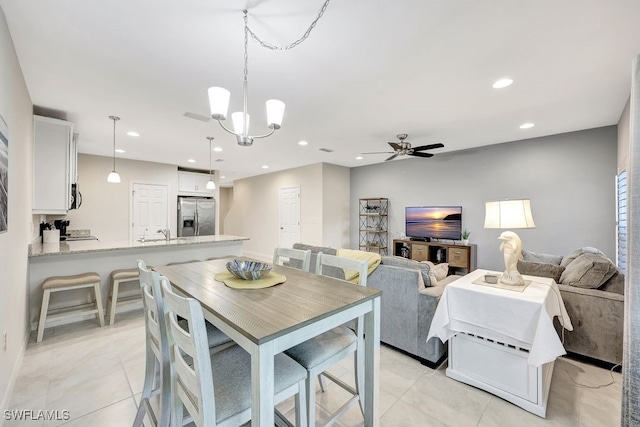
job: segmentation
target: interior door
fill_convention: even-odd
[[[131,240],[138,240],[144,235],[146,239],[150,239],[165,238],[162,234],[156,231],[169,227],[168,208],[168,185],[139,184],[135,182],[132,186],[132,203]]]
[[[286,247],[292,248],[293,244],[300,241],[300,187],[280,188],[280,196],[279,200],[280,204],[280,239],[279,246]]]

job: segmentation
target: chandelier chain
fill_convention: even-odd
[[[278,46],[266,41],[264,41],[261,39],[248,27],[246,13],[245,16],[245,31],[258,43],[264,48],[272,50],[288,50],[293,48],[305,41],[309,36],[311,32],[314,28],[325,12],[331,0],[325,0],[325,1],[319,12],[317,17],[311,24],[302,37],[290,44],[285,46]],[[246,37],[245,42],[246,44]]]

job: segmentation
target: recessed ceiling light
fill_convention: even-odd
[[[510,86],[513,82],[513,80],[509,78],[502,78],[493,83],[492,87],[496,89],[499,89],[504,88]]]
[[[270,167],[267,165],[263,165],[262,167],[263,169],[267,169]]]
[[[364,158],[362,156],[358,156],[354,159],[358,160],[362,160]]]
[[[126,135],[134,137],[138,137],[140,136],[139,133],[138,133],[134,131],[130,131],[126,133],[128,134]]]
[[[120,153],[125,153],[125,150],[121,149],[115,149],[115,152]]]
[[[535,126],[534,123],[525,123],[521,125],[520,124],[520,129],[527,129],[531,128]]]
[[[186,160],[190,163],[195,163],[196,161],[197,160],[191,159]]]
[[[304,140],[302,140],[298,142],[298,145],[304,146],[308,145],[308,142]]]
[[[223,179],[226,179],[226,176],[222,176],[219,178]]]
[[[220,147],[215,147],[214,146],[213,151],[217,152],[221,152],[224,150]]]

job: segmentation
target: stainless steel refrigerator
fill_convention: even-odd
[[[211,198],[189,197],[178,197],[178,211],[177,215],[178,219],[178,237],[192,236],[211,235],[215,235],[215,199]]]

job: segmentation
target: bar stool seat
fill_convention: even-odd
[[[137,268],[131,268],[129,269],[118,269],[111,272],[110,277],[110,291],[107,303],[108,304],[109,320],[110,325],[114,324],[118,303],[120,303],[122,309],[122,305],[136,305],[142,308],[142,296],[139,290],[139,285],[136,289],[136,293],[123,296],[119,296],[120,286],[121,283],[126,282],[139,281],[139,273]]]
[[[66,318],[82,316],[89,314],[95,314],[99,320],[101,328],[104,324],[104,317],[100,287],[100,283],[101,279],[99,274],[95,272],[89,272],[70,276],[56,276],[45,279],[42,284],[43,296],[37,336],[37,342],[41,342],[46,326],[47,320],[51,321],[60,320]],[[49,310],[49,302],[51,293],[70,290],[82,289],[83,288],[93,288],[95,297],[95,301],[91,303]]]

